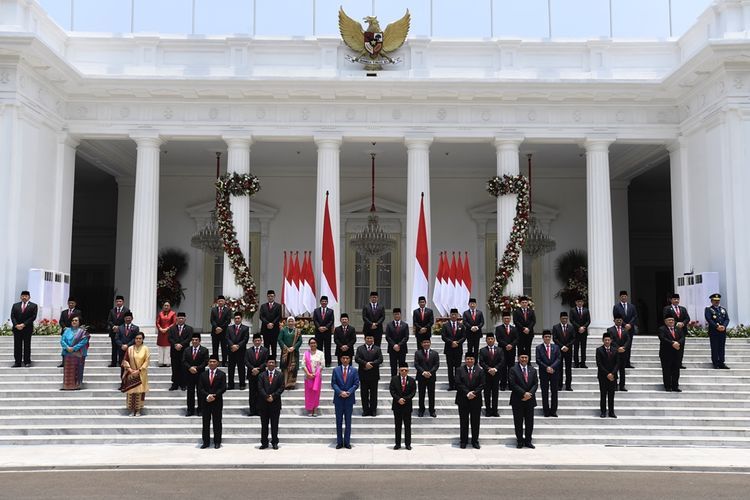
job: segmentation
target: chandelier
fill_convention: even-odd
[[[527,154],[528,164],[529,188],[529,206],[531,215],[527,235],[523,247],[523,252],[531,257],[537,257],[554,251],[556,247],[556,242],[549,237],[542,229],[531,207],[531,185],[532,163],[531,165],[532,154]]]
[[[375,153],[370,153],[371,159],[371,205],[366,227],[352,238],[351,242],[357,252],[365,258],[377,258],[387,253],[395,248],[395,241],[390,235],[385,232],[379,224],[375,204]]]
[[[223,252],[223,243],[218,228],[218,223],[215,210],[212,210],[208,221],[205,226],[196,232],[191,239],[191,246],[210,254],[218,255]],[[216,179],[220,174],[220,162],[221,152],[216,152]]]

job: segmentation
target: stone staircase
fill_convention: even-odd
[[[573,369],[573,392],[561,392],[557,419],[541,417],[541,404],[535,422],[534,440],[536,444],[596,444],[616,446],[689,446],[750,447],[750,339],[732,339],[727,344],[727,362],[732,370],[714,370],[710,366],[708,339],[688,339],[684,369],[681,378],[682,393],[667,393],[662,389],[657,338],[637,337],[631,361],[637,368],[627,372],[627,393],[617,393],[615,406],[619,419],[599,419],[597,369]],[[138,418],[126,416],[123,395],[117,391],[120,369],[107,367],[109,359],[109,338],[96,333],[92,338],[84,379],[84,389],[79,391],[60,391],[63,370],[56,367],[60,359],[59,337],[34,337],[32,350],[34,365],[30,368],[12,368],[12,337],[0,337],[4,361],[0,369],[0,445],[39,444],[129,444],[134,437],[141,443],[196,443],[200,442],[201,422],[199,417],[185,417],[185,392],[169,392],[171,369],[155,367],[152,359],[150,387],[143,416]],[[284,392],[280,436],[282,443],[314,443],[328,445],[336,440],[329,368],[326,372],[321,404],[322,416],[315,418],[306,417],[301,377],[297,390]],[[446,444],[458,442],[458,415],[453,392],[447,391],[447,372],[443,365],[438,375],[437,418],[422,417],[413,416],[413,444]],[[378,417],[361,417],[359,406],[354,409],[352,443],[393,443],[393,422],[388,391],[388,366],[381,368]],[[259,418],[246,416],[248,392],[236,390],[226,392],[224,409],[224,443],[255,443],[259,441]],[[500,392],[500,418],[481,418],[481,442],[485,445],[515,445],[511,409],[507,404],[509,392]],[[589,345],[589,366],[594,366],[593,345]]]

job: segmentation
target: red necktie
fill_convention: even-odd
[[[475,321],[476,319],[476,310],[473,310],[472,313],[472,320]]]
[[[546,347],[547,352],[547,356],[550,361],[551,359],[551,347],[552,346],[548,345]]]
[[[492,346],[490,349],[490,356],[494,361],[495,350],[494,346],[493,348]]]
[[[258,360],[259,356],[259,350],[256,346],[255,353],[255,357],[256,361]]]
[[[672,338],[676,340],[676,337],[674,329],[670,327],[670,332],[672,336]]]
[[[618,327],[618,339],[620,339],[621,341],[622,336],[622,332],[621,327]]]
[[[473,370],[471,367],[468,372],[469,380],[471,383],[473,374]]]
[[[181,325],[178,327],[179,333],[179,335],[181,335],[183,330],[183,325]]]
[[[452,334],[455,339],[456,331],[456,323],[454,322],[452,322]]]
[[[424,309],[421,309],[421,321],[424,321]]]
[[[346,367],[344,367],[343,372],[343,380],[345,384],[347,380],[347,374],[348,371]]]
[[[209,382],[211,386],[213,385],[214,377],[214,370],[211,370],[209,374]]]
[[[22,302],[22,306],[21,307],[22,313],[25,312],[26,307],[26,303],[24,302]]]
[[[677,317],[678,319],[680,315],[680,311],[678,306],[674,306],[674,309]]]
[[[427,351],[424,351],[425,360],[428,361],[429,359],[429,351],[425,350]]]
[[[510,336],[510,326],[508,325],[506,325],[506,335],[509,336]]]
[[[126,328],[126,336],[129,336],[130,326],[131,325],[127,325]]]
[[[192,359],[195,360],[197,358],[197,354],[198,350],[197,348],[194,348],[193,351]]]
[[[612,356],[612,352],[610,348],[608,346],[607,351],[608,357],[611,357]]]
[[[406,389],[406,378],[402,378],[402,393],[405,393]]]
[[[527,311],[525,308],[523,311],[524,319],[527,320]]]
[[[523,374],[525,382],[528,382],[528,373],[526,368],[525,368],[521,371],[523,371]]]
[[[269,385],[270,387],[273,383],[273,372],[269,372]]]

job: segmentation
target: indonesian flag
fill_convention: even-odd
[[[285,250],[284,253],[283,272],[282,283],[281,304],[287,309],[289,309],[286,300],[289,295],[290,282],[289,279],[289,266],[287,260],[287,253]]]
[[[295,316],[302,313],[300,306],[300,291],[299,282],[300,268],[298,256],[298,252],[296,252],[294,257],[290,255],[290,272],[289,279],[290,285],[289,292],[287,295],[288,307],[290,314]]]
[[[338,303],[338,296],[336,278],[335,243],[333,239],[331,222],[328,201],[328,193],[326,193],[322,245],[322,250],[321,254],[322,260],[321,287],[321,295],[327,295],[329,300],[328,307],[334,308]]]
[[[450,313],[450,309],[454,308],[458,308],[457,303],[457,265],[455,256],[455,252],[453,252],[450,267],[448,281],[447,279],[448,284],[445,305],[448,313]]]
[[[305,312],[312,314],[316,306],[316,300],[315,283],[311,260],[311,252],[305,252],[302,270],[302,276],[301,280],[302,286],[301,301]]]
[[[455,289],[456,297],[455,302],[460,313],[464,311],[466,306],[468,302],[468,295],[466,295],[466,289],[463,278],[463,265],[461,257],[461,253],[459,251],[456,272],[456,291]]]
[[[424,210],[424,195],[422,194],[418,224],[416,246],[411,308],[413,310],[419,307],[418,300],[419,296],[425,296],[425,299],[429,294],[429,286],[428,269],[429,261],[426,226]]]
[[[472,280],[469,263],[468,256],[468,252],[465,252],[464,266],[462,275],[466,291],[467,305],[468,303],[468,299],[471,298]]]
[[[447,312],[445,304],[445,295],[447,288],[447,282],[448,270],[447,257],[445,252],[441,252],[440,255],[439,270],[436,279],[436,286],[433,295],[433,301],[441,316],[446,316]]]

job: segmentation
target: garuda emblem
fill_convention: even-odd
[[[341,36],[346,45],[359,54],[355,57],[347,56],[347,60],[364,64],[366,70],[382,70],[382,64],[395,64],[401,62],[401,58],[392,58],[390,54],[402,46],[406,39],[410,25],[410,14],[408,9],[402,18],[388,25],[384,31],[380,27],[376,16],[369,16],[362,18],[368,25],[366,31],[360,23],[351,18],[340,7],[339,14],[339,25]]]

